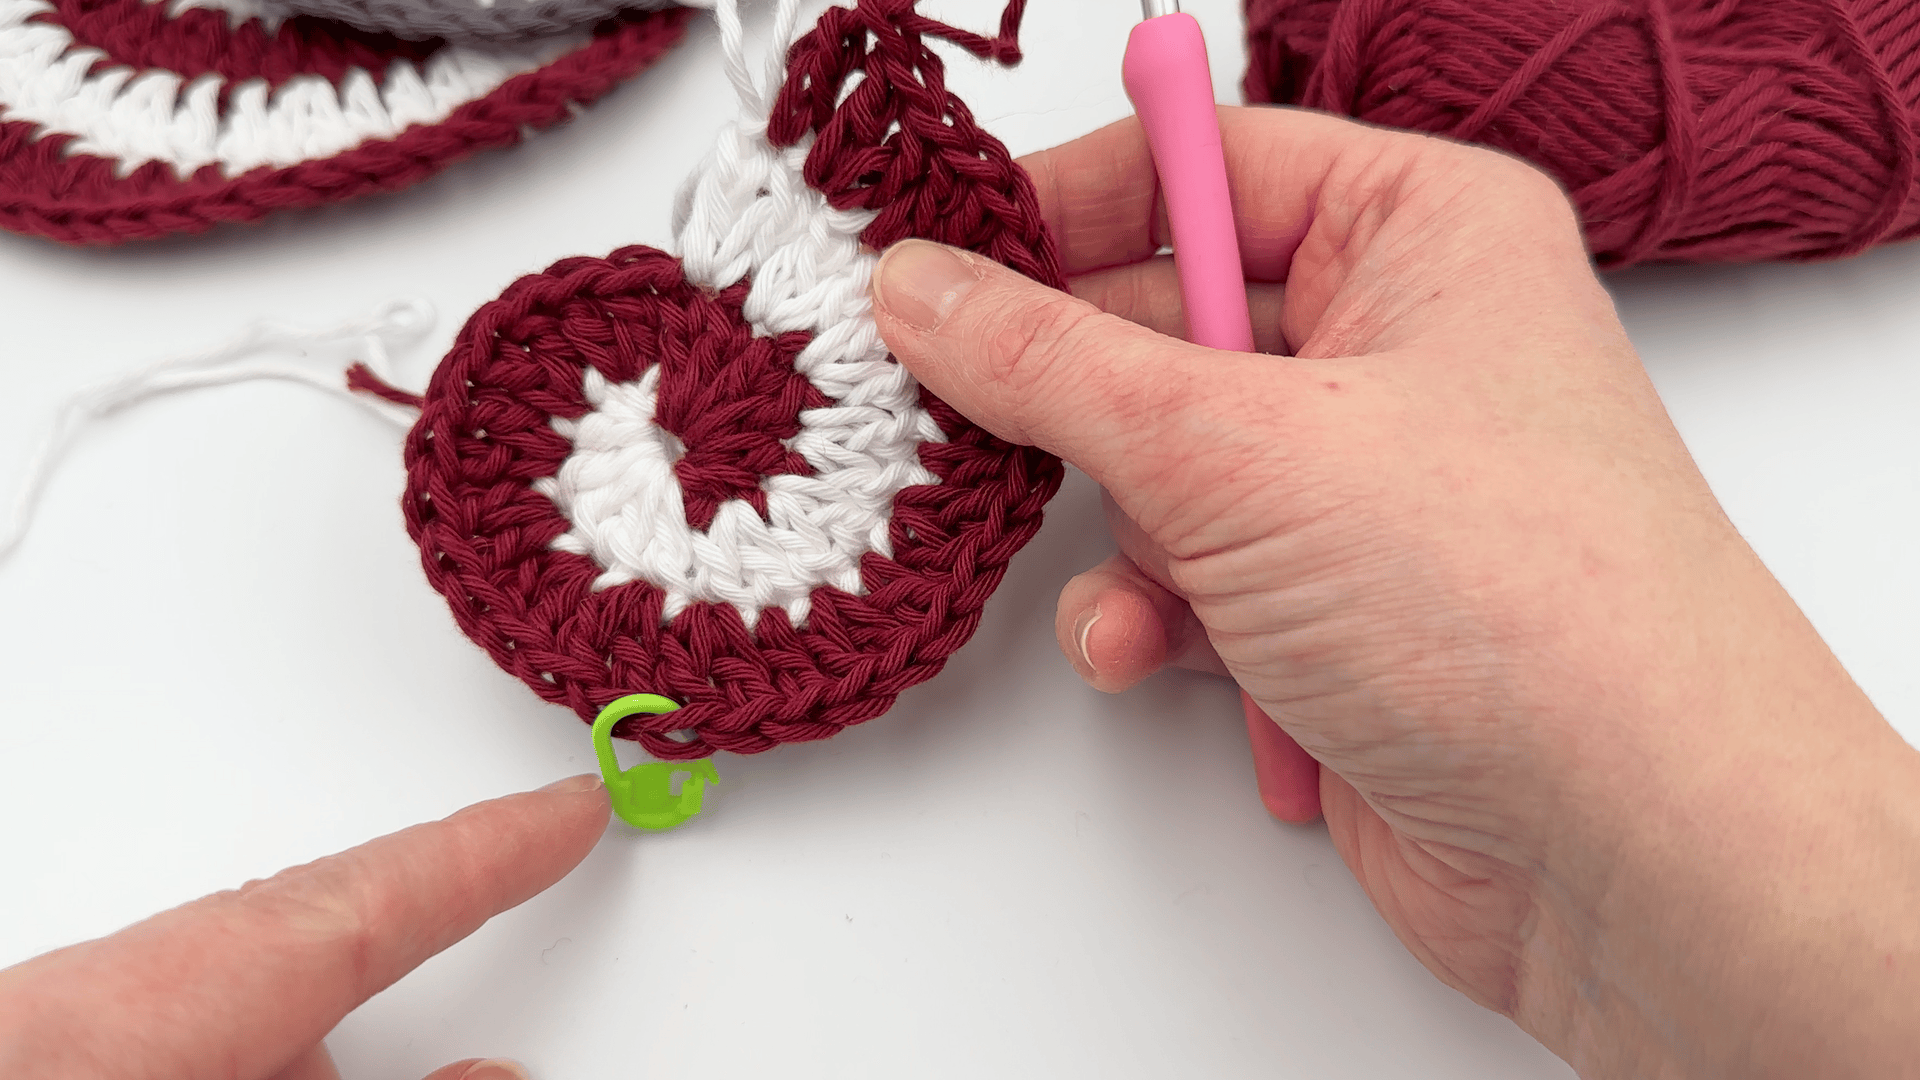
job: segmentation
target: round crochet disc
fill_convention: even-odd
[[[681,38],[687,9],[628,15],[581,32],[486,47],[400,40],[305,16],[270,26],[237,0],[233,11],[159,0],[0,0],[0,227],[74,244],[105,244],[201,231],[221,222],[254,222],[272,210],[312,206],[408,187],[474,151],[516,144],[528,131],[553,125],[648,65]]]
[[[989,437],[937,403],[926,409],[905,373],[893,380],[899,401],[862,405],[827,396],[833,375],[800,376],[794,362],[816,338],[801,331],[765,336],[743,318],[748,281],[716,293],[689,283],[677,258],[638,246],[602,259],[573,258],[518,282],[471,318],[435,377],[409,447],[409,525],[428,557],[427,572],[471,637],[542,694],[588,715],[641,686],[683,704],[662,722],[698,734],[690,744],[642,733],[647,749],[660,757],[696,757],[824,737],[883,712],[898,692],[932,675],[971,631],[1008,558],[1032,534],[1059,478],[1057,463]],[[905,421],[871,415],[896,407]]]
[[[662,694],[682,708],[623,720],[618,731],[662,758],[691,758],[825,737],[884,712],[902,690],[932,676],[970,636],[1012,556],[1032,537],[1062,474],[1057,459],[998,440],[923,391],[878,338],[867,293],[876,250],[905,235],[927,236],[993,256],[1057,287],[1061,278],[1029,178],[948,93],[921,35],[938,33],[982,49],[992,44],[917,17],[903,0],[861,0],[860,9],[835,8],[790,51],[786,93],[743,93],[747,107],[684,188],[676,224],[681,257],[643,246],[562,262],[516,283],[470,318],[432,380],[408,443],[405,512],[428,576],[468,635],[545,699],[572,707],[584,721],[627,694]],[[840,83],[863,70],[858,90],[843,96]]]
[[[451,40],[505,39],[556,33],[587,27],[622,11],[662,9],[673,5],[673,0],[272,0],[287,11],[333,19],[364,30],[387,33],[407,39],[445,38]]]

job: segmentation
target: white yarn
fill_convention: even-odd
[[[586,34],[557,34],[514,45],[464,45],[439,48],[422,65],[395,59],[379,87],[365,71],[352,70],[337,87],[319,75],[298,75],[271,92],[263,79],[248,80],[233,87],[224,114],[218,104],[224,80],[212,74],[186,82],[173,72],[115,67],[90,75],[89,70],[106,55],[99,49],[77,47],[65,27],[28,19],[53,7],[44,0],[0,0],[0,119],[37,123],[47,132],[75,136],[71,151],[116,159],[121,176],[149,161],[167,162],[183,177],[208,164],[218,164],[228,178],[264,165],[283,167],[340,153],[371,139],[391,139],[415,124],[439,123],[462,105],[486,95],[513,76],[530,71],[587,42]]]
[[[893,498],[905,487],[939,482],[918,460],[918,446],[945,437],[919,402],[918,384],[889,354],[872,320],[868,286],[876,256],[862,250],[859,237],[875,214],[836,210],[800,173],[811,141],[783,150],[767,142],[767,119],[784,74],[784,47],[771,50],[764,78],[753,78],[746,63],[737,0],[719,0],[715,12],[728,73],[741,99],[743,117],[727,126],[676,198],[675,233],[688,281],[719,291],[752,275],[743,315],[759,336],[806,330],[813,335],[794,367],[835,404],[799,414],[800,431],[787,444],[814,468],[814,476],[779,475],[762,479],[768,510],[765,520],[744,499],[723,502],[704,533],[689,526],[673,464],[681,452],[676,439],[654,423],[658,367],[625,384],[613,384],[589,369],[582,388],[594,411],[576,421],[554,423],[576,446],[555,476],[534,482],[573,523],[554,547],[590,556],[604,568],[596,589],[642,579],[664,590],[669,619],[695,600],[733,605],[752,628],[765,608],[782,607],[796,624],[807,616],[811,591],[825,584],[860,594],[859,560],[867,551],[892,556],[888,532]],[[797,27],[797,0],[780,0],[773,40],[783,47]]]
[[[65,401],[30,459],[4,529],[0,529],[0,561],[6,560],[28,533],[47,483],[67,450],[87,425],[152,398],[177,391],[257,380],[285,380],[303,383],[343,395],[405,428],[411,425],[417,413],[348,389],[343,373],[352,362],[362,362],[383,381],[393,381],[388,350],[409,344],[425,334],[434,323],[433,309],[423,301],[410,300],[386,305],[367,318],[318,332],[263,321],[232,342],[213,351],[166,360],[77,391]],[[276,354],[291,354],[291,359],[266,359]]]

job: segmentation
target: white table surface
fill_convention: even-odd
[[[678,832],[644,837],[616,825],[575,875],[443,955],[348,1018],[330,1042],[349,1078],[413,1078],[462,1055],[516,1055],[545,1080],[645,1077],[1536,1078],[1570,1074],[1514,1028],[1439,985],[1396,944],[1318,829],[1275,824],[1255,801],[1232,687],[1200,677],[1166,675],[1118,698],[1084,689],[1054,650],[1050,618],[1058,585],[1108,552],[1092,484],[1075,477],[949,670],[878,720],[827,742],[720,761],[725,781],[708,814]],[[462,637],[421,575],[400,521],[397,432],[348,402],[286,384],[252,384],[171,397],[116,417],[85,436],[55,480],[34,533],[0,575],[0,964],[116,928],[153,911],[464,805],[591,767],[586,727],[539,701]],[[179,241],[92,252],[0,236],[0,484],[10,484],[56,404],[76,387],[171,354],[212,346],[262,315],[319,326],[356,317],[397,296],[429,298],[442,321],[401,371],[420,384],[459,321],[517,276],[568,255],[668,240],[669,195],[731,109],[710,20],[698,18],[686,45],[564,129],[468,162],[409,192]],[[1645,270],[1611,280],[1624,316],[1681,428],[1728,511],[1908,739],[1920,738],[1920,300],[1920,246],[1829,265]],[[956,60],[951,82],[1017,153],[1065,140],[1128,112],[1116,70],[1135,5],[1043,0],[1028,15],[1026,66],[1009,74]],[[1192,0],[1211,37],[1224,100],[1237,98],[1239,17],[1228,0]],[[998,4],[945,0],[929,10],[983,30]]]

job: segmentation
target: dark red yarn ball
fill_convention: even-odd
[[[1920,137],[1920,4],[1910,0],[1245,0],[1251,60],[1244,88],[1248,100],[1297,104],[1382,124],[1479,142],[1530,159],[1564,184],[1580,211],[1590,249],[1603,267],[1646,262],[1841,258],[1881,243],[1920,235],[1920,194],[1915,191]]]

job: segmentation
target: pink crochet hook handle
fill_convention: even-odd
[[[1197,20],[1179,11],[1178,0],[1142,0],[1145,19],[1132,30],[1123,62],[1123,82],[1145,132],[1168,212],[1189,340],[1214,349],[1254,352],[1252,328],[1205,42]],[[1284,821],[1312,821],[1320,812],[1318,764],[1242,690],[1242,700],[1262,799],[1270,812]]]

